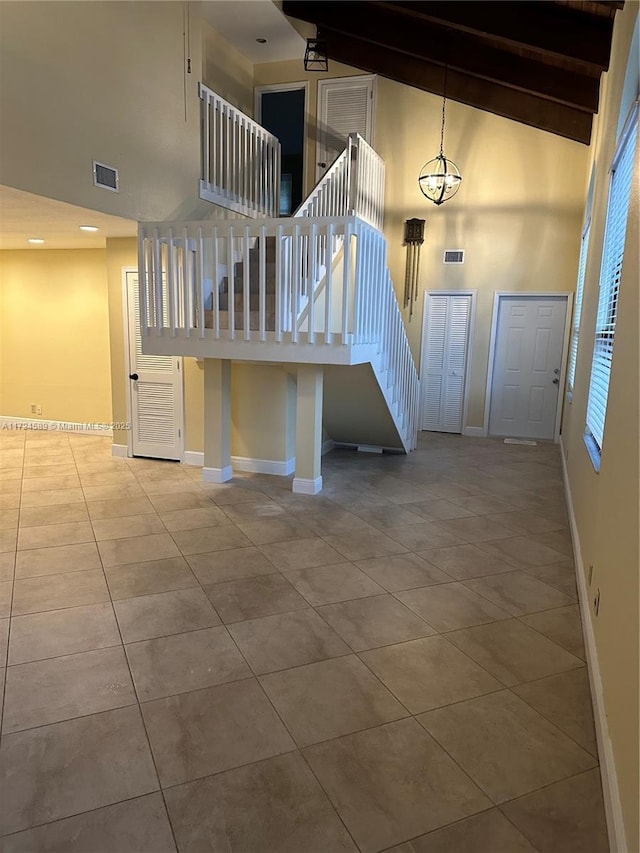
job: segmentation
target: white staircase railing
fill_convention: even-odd
[[[279,213],[280,167],[280,144],[278,139],[249,117],[210,89],[199,83],[199,96],[202,102],[202,125],[200,197],[249,217],[277,217]]]
[[[230,221],[217,222],[147,223],[140,225],[139,277],[143,351],[151,353],[194,355],[275,361],[338,364],[371,363],[406,449],[414,448],[418,421],[418,379],[387,265],[387,240],[377,229],[355,216],[342,217],[304,217],[235,223]],[[324,268],[322,292],[316,286],[319,266]],[[342,245],[342,253],[336,262],[337,246]]]
[[[415,449],[418,428],[419,408],[419,380],[387,262],[387,241],[380,232],[366,223],[360,221],[357,228],[358,238],[355,261],[355,276],[357,282],[354,307],[356,332],[354,338],[355,344],[374,344],[377,356],[370,361],[388,405],[393,414],[407,450]]]
[[[357,220],[353,217],[335,218],[289,218],[239,222],[230,221],[141,223],[139,227],[139,263],[142,336],[227,341],[242,340],[256,342],[268,340],[298,344],[333,343],[351,344],[354,339],[355,270],[346,262],[338,275],[334,273],[332,261],[340,244],[345,245],[347,254],[357,231]],[[318,265],[327,269],[321,310],[317,301],[308,299],[318,275]],[[301,331],[299,320],[304,310],[308,317],[307,328]]]
[[[370,145],[357,133],[349,135],[345,149],[334,162],[307,198],[293,215],[297,217],[322,217],[356,215],[380,231],[383,227],[384,205],[385,167],[384,162]]]

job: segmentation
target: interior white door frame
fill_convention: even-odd
[[[566,298],[567,302],[566,308],[561,370],[559,378],[559,391],[554,432],[554,442],[558,442],[560,434],[563,395],[562,390],[565,386],[567,365],[571,326],[573,298],[573,292],[503,291],[497,291],[494,295],[488,363],[484,411],[483,434],[486,438],[489,433],[490,406],[493,382],[494,366],[500,299],[505,298],[535,298],[542,299],[556,297]]]
[[[424,291],[422,326],[420,352],[420,371],[419,376],[420,386],[420,413],[424,408],[424,400],[423,365],[425,356],[427,308],[429,295],[456,296],[471,296],[470,316],[467,347],[467,353],[465,366],[463,408],[462,417],[462,432],[464,436],[468,420],[468,408],[471,382],[470,375],[473,356],[473,349],[475,330],[475,325],[477,290],[431,290]]]
[[[126,398],[127,422],[131,427],[127,432],[127,457],[133,457],[133,412],[131,383],[130,376],[131,372],[130,339],[129,326],[130,322],[128,294],[128,274],[138,276],[138,267],[122,267],[122,296],[124,352],[124,358],[126,389],[125,400]],[[185,450],[185,428],[184,361],[183,357],[178,357],[181,361],[179,393],[180,419],[180,439],[179,444],[180,462],[184,464]]]
[[[307,150],[308,130],[312,117],[310,112],[309,81],[302,81],[298,82],[258,86],[254,88],[254,112],[255,120],[262,125],[261,105],[261,97],[263,93],[304,90],[304,115],[303,138],[303,182],[302,193],[303,201],[307,196],[309,191],[307,188],[307,168],[308,154]]]

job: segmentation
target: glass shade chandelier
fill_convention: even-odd
[[[439,154],[423,166],[420,172],[418,181],[421,192],[428,199],[437,205],[441,204],[454,196],[460,187],[462,177],[456,164],[445,156],[443,148],[446,113],[446,93],[447,71],[445,66],[444,92],[443,97],[440,148]]]

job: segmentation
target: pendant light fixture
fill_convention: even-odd
[[[453,197],[459,189],[462,177],[456,164],[445,156],[443,148],[446,111],[447,67],[445,66],[444,78],[440,151],[438,155],[423,166],[419,176],[419,186],[423,195],[437,205]]]
[[[306,39],[306,48],[304,58],[304,69],[307,71],[315,71],[324,72],[328,71],[328,59],[326,43],[321,37],[316,28],[316,37]]]

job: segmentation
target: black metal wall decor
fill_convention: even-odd
[[[404,294],[404,308],[409,307],[409,320],[412,316],[414,304],[418,296],[419,271],[420,263],[420,248],[424,241],[425,220],[414,218],[405,221],[404,240],[407,250],[407,257]]]

